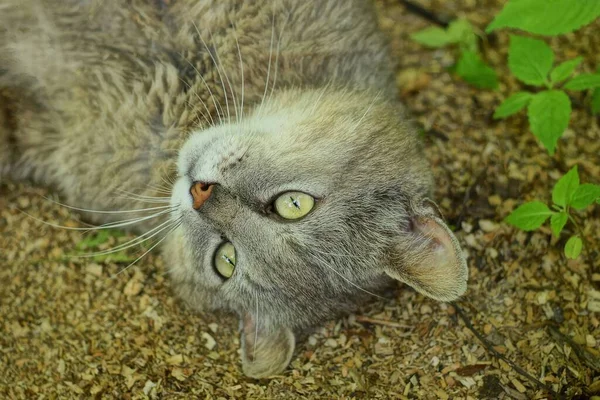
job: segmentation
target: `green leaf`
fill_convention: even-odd
[[[448,25],[447,33],[452,43],[459,43],[459,44],[463,50],[467,50],[475,52],[477,51],[477,37],[473,26],[468,20],[460,18],[453,21]]]
[[[540,227],[550,216],[554,214],[543,202],[537,201],[529,202],[522,205],[512,212],[505,220],[506,222],[523,230],[528,231],[534,230]]]
[[[565,211],[551,215],[551,229],[553,233],[556,237],[559,237],[561,232],[565,225],[568,220],[568,215]]]
[[[564,207],[568,206],[571,204],[574,194],[578,188],[580,183],[577,165],[572,168],[564,175],[561,177],[555,185],[552,192],[552,198],[553,202],[559,206]]]
[[[486,29],[487,33],[506,27],[519,29],[536,34],[552,36],[571,32],[595,20],[600,14],[600,2],[596,0],[510,0]]]
[[[571,103],[569,98],[564,92],[555,90],[548,90],[536,94],[531,101],[528,108],[528,115],[531,131],[541,142],[548,151],[553,156],[558,139],[562,136],[569,124],[571,111]]]
[[[576,259],[580,254],[582,250],[583,244],[581,239],[577,236],[572,236],[566,243],[564,248],[564,252],[566,257],[572,259]]]
[[[590,89],[600,87],[600,74],[581,74],[568,81],[564,86],[565,89],[574,90],[578,91]]]
[[[462,52],[461,56],[456,65],[455,72],[467,82],[479,88],[488,89],[495,89],[498,85],[498,78],[496,72],[489,66],[485,62],[481,60],[477,53],[466,50]]]
[[[593,93],[592,95],[591,104],[591,111],[593,115],[600,114],[600,88],[596,88]]]
[[[110,237],[121,237],[125,235],[123,232],[115,229],[103,229],[87,236],[83,239],[77,243],[76,248],[79,250],[93,249],[97,249],[101,245],[109,241]]]
[[[571,206],[576,209],[581,210],[586,208],[597,200],[600,200],[600,185],[588,184],[581,184],[576,190],[571,200]]]
[[[554,54],[551,48],[544,42],[540,40],[518,36],[511,35],[508,56],[508,62],[510,70],[518,79],[527,84],[542,86],[547,82],[547,77],[552,67],[554,59]]]
[[[580,65],[583,60],[583,57],[576,57],[576,58],[563,62],[553,69],[550,75],[550,78],[553,83],[557,83],[562,81],[566,79],[571,76],[576,67]]]
[[[452,43],[450,35],[444,29],[437,27],[430,27],[412,34],[410,36],[414,41],[428,47],[437,48],[445,46]]]
[[[532,93],[526,92],[517,92],[506,99],[502,102],[498,108],[496,108],[493,118],[496,119],[505,118],[518,112],[527,106],[533,97]]]

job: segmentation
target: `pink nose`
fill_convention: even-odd
[[[198,181],[193,183],[190,189],[190,192],[193,198],[193,209],[198,210],[206,201],[211,195],[214,185]]]

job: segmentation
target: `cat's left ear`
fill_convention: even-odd
[[[254,378],[263,378],[278,374],[285,370],[291,359],[295,348],[295,336],[291,329],[281,326],[267,326],[261,325],[259,320],[258,328],[253,316],[246,314],[241,320],[241,339],[242,361],[242,368],[245,375]]]
[[[399,238],[390,250],[390,256],[384,271],[391,277],[409,285],[419,292],[439,301],[453,301],[466,292],[468,273],[468,268],[458,241],[450,229],[442,219],[435,205],[427,199],[423,204],[413,210],[407,235]]]

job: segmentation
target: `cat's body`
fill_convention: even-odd
[[[172,275],[183,297],[196,307],[226,308],[238,313],[242,319],[244,372],[259,377],[280,371],[289,362],[294,346],[294,332],[347,311],[396,279],[407,282],[422,292],[442,300],[452,299],[464,292],[467,270],[456,242],[427,199],[431,186],[430,174],[415,135],[405,121],[395,97],[393,74],[383,35],[378,30],[371,3],[366,0],[297,1],[293,0],[234,0],[62,1],[6,0],[0,4],[0,179],[30,179],[59,189],[64,203],[87,209],[125,211],[152,207],[166,180],[177,178],[170,201],[173,210],[130,226],[142,234],[163,223],[166,230],[155,230],[157,239],[169,232],[164,248]],[[302,192],[315,200],[314,210],[296,221],[283,221],[271,208],[276,195]],[[233,243],[237,260],[234,275],[224,280],[211,265],[222,241]],[[139,217],[140,213],[89,213],[90,220],[100,223]],[[190,191],[199,180],[215,188],[197,208]],[[168,216],[177,223],[164,222]]]

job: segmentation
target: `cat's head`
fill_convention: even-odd
[[[192,134],[180,152],[178,167],[179,177],[173,189],[174,218],[181,218],[182,224],[167,242],[166,257],[183,297],[197,306],[229,309],[241,317],[243,370],[250,377],[263,377],[282,371],[289,362],[295,346],[295,332],[350,311],[395,280],[405,282],[423,294],[442,301],[451,301],[465,292],[467,277],[466,264],[456,239],[441,219],[429,197],[431,189],[430,171],[414,131],[406,122],[398,107],[367,93],[290,90],[280,93],[242,118]]]

